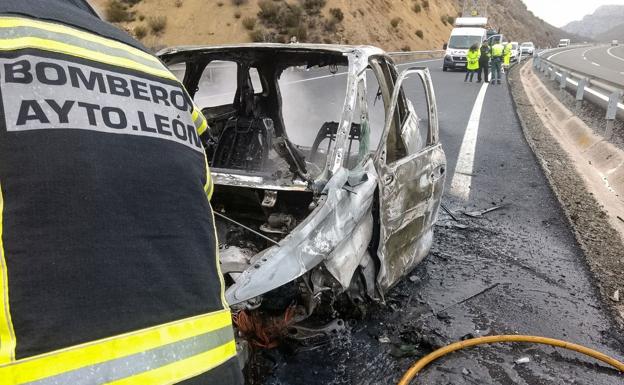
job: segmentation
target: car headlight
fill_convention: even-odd
[[[453,60],[451,55],[445,55],[445,61],[453,61]]]

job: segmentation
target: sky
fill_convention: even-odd
[[[624,5],[624,0],[523,0],[529,9],[536,15],[551,24],[557,27],[561,27],[571,21],[582,19],[583,16],[590,14],[597,8],[602,5],[609,5],[611,4]]]

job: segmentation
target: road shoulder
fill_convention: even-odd
[[[616,230],[612,228],[601,205],[587,188],[583,179],[571,165],[571,159],[545,127],[530,102],[520,81],[520,66],[516,66],[509,74],[510,90],[524,134],[539,162],[565,212],[566,216],[585,255],[587,262],[599,288],[603,301],[611,310],[620,328],[624,328],[624,312],[622,278],[624,274],[624,244]],[[620,301],[613,301],[613,295],[619,289]]]

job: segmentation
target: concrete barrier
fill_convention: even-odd
[[[545,86],[529,65],[525,65],[520,72],[520,79],[530,101],[544,125],[567,153],[590,190],[604,206],[609,215],[611,223],[621,230],[624,226],[618,218],[624,218],[624,152],[620,149],[597,134],[588,126],[563,105]]]

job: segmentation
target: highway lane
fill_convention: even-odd
[[[589,74],[598,78],[602,78],[624,87],[624,47],[599,46],[597,47],[582,47],[561,51],[546,55],[552,62],[575,70]]]
[[[525,141],[506,86],[490,86],[486,89],[477,130],[473,162],[467,194],[457,194],[449,188],[466,139],[466,131],[481,85],[463,83],[463,73],[441,72],[441,61],[426,62],[433,75],[440,117],[440,135],[448,160],[447,186],[444,201],[460,219],[459,225],[442,212],[431,254],[411,273],[412,278],[401,283],[387,295],[387,306],[373,306],[364,320],[354,320],[351,335],[296,354],[272,353],[275,364],[261,383],[272,385],[317,384],[394,384],[415,358],[424,354],[433,346],[457,340],[467,335],[525,333],[564,339],[590,346],[621,358],[624,349],[614,333],[615,328],[598,297],[583,256],[568,225],[561,208],[533,154]],[[442,384],[624,384],[617,373],[576,355],[545,346],[499,346],[473,350],[446,358],[424,372],[417,383]],[[507,206],[475,220],[460,213],[502,204]],[[514,364],[514,360],[527,356],[531,362],[523,366]],[[321,89],[332,86],[330,79],[319,79]],[[406,348],[415,356],[402,357]]]

